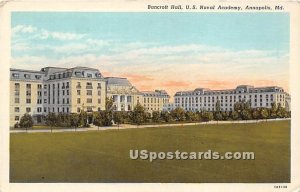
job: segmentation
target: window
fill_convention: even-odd
[[[127,102],[131,102],[131,96],[127,96]]]
[[[80,111],[80,108],[77,108],[77,112],[80,113],[81,109]]]
[[[31,103],[31,99],[26,99],[26,103],[29,104]]]
[[[36,80],[37,79],[41,79],[41,75],[35,75]]]
[[[88,98],[87,101],[87,103],[92,103],[92,98]]]
[[[26,96],[31,96],[31,91],[26,91]]]
[[[67,98],[67,104],[69,104],[69,98]]]
[[[67,91],[67,95],[69,95],[69,90],[65,90]]]
[[[15,103],[20,103],[20,99],[19,98],[15,98]]]
[[[44,103],[47,103],[47,99],[44,99]]]
[[[47,108],[45,106],[44,108],[44,112],[46,113],[47,112]]]
[[[101,96],[101,91],[98,91],[98,96]]]
[[[20,112],[20,108],[19,107],[15,107],[15,112]]]
[[[19,83],[15,83],[15,90],[18,89],[20,89],[20,84]]]
[[[86,85],[86,89],[92,89],[93,87],[92,88],[92,83],[91,82],[87,82]]]
[[[83,74],[81,72],[77,71],[75,72],[75,76],[81,77],[80,76]]]
[[[81,103],[81,99],[79,98],[77,98],[77,104],[80,104]]]
[[[66,82],[66,88],[69,88],[69,82]]]
[[[101,102],[101,99],[98,99],[98,104],[102,103]]]
[[[15,120],[18,121],[19,121],[20,117],[19,116],[15,116]]]
[[[12,77],[16,79],[19,79],[19,74],[17,73],[12,73]]]
[[[27,113],[30,113],[31,112],[31,108],[29,107],[27,107],[26,110]]]
[[[80,95],[81,93],[81,91],[79,90],[77,90],[77,95]]]
[[[88,106],[90,107],[87,107],[87,112],[92,112],[92,110],[93,112],[92,107]]]
[[[92,90],[87,90],[87,95],[92,95]]]
[[[26,84],[26,88],[29,89],[31,89],[31,84]]]
[[[87,77],[90,78],[92,78],[92,74],[88,73],[87,72]]]
[[[29,74],[24,74],[24,76],[26,79],[30,79],[31,75]]]
[[[67,106],[66,110],[68,114],[69,112],[69,108]]]
[[[42,108],[40,107],[38,107],[37,110],[37,112],[42,112]]]

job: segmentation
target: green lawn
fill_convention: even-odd
[[[290,121],[279,121],[277,122],[266,122],[251,124],[199,125],[195,126],[114,130],[86,132],[40,133],[11,133],[10,144],[10,182],[201,182],[274,182],[278,183],[285,182],[290,182]],[[217,152],[236,151],[255,151],[255,160],[158,160],[151,162],[144,160],[130,160],[129,155],[129,149],[146,149],[150,151],[206,151],[210,149]]]

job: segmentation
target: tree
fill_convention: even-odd
[[[202,116],[202,120],[206,122],[211,121],[213,118],[213,113],[211,112],[206,111],[204,112],[203,112],[201,116]]]
[[[184,121],[185,119],[185,113],[184,109],[183,109],[179,107],[178,107],[172,111],[171,112],[173,118],[177,121]]]
[[[270,116],[270,118],[277,118],[278,116],[277,112],[278,108],[276,103],[271,103]]]
[[[245,109],[241,111],[241,118],[244,120],[248,120],[252,119],[252,115],[251,114],[248,110]]]
[[[270,116],[269,115],[268,109],[264,108],[261,108],[260,112],[260,116],[262,119],[266,119]]]
[[[260,115],[260,113],[259,109],[253,109],[252,114],[253,119],[259,119]]]
[[[171,112],[166,111],[162,111],[164,112],[161,112],[161,117],[165,122],[169,122],[172,121],[172,117],[170,113]]]
[[[230,116],[230,113],[227,111],[223,112],[225,111],[222,112],[223,120],[228,120]]]
[[[71,126],[70,119],[70,115],[66,113],[58,113],[56,117],[57,117],[57,124],[56,126],[66,127],[70,127]]]
[[[48,113],[45,119],[46,121],[46,125],[50,126],[51,130],[52,133],[53,127],[54,127],[58,125],[58,119],[55,113],[49,112],[51,113]]]
[[[26,128],[26,130],[31,127],[33,126],[33,120],[31,115],[27,113],[23,115],[20,120],[19,126],[22,128]]]
[[[75,127],[75,129],[80,126],[80,118],[79,114],[75,113],[72,113],[70,117],[70,125],[74,127]]]
[[[87,112],[86,112],[83,110],[81,110],[79,114],[79,126],[84,127],[86,127],[88,123],[87,120],[88,120],[87,116]]]
[[[221,110],[220,100],[217,100],[215,107],[216,112],[220,112]]]
[[[116,111],[118,112],[114,112],[113,119],[113,120],[118,126],[118,128],[120,124],[123,123],[124,123],[124,116],[122,111]]]
[[[106,97],[106,101],[105,106],[106,111],[113,111],[113,98],[110,98]]]
[[[160,118],[160,112],[158,111],[153,111],[152,114],[152,121],[155,122],[159,122]]]
[[[214,117],[215,120],[218,121],[222,120],[223,118],[222,113],[220,112],[215,112]]]
[[[145,122],[146,116],[145,110],[143,106],[139,103],[134,107],[134,108],[131,114],[130,118],[132,122],[138,125],[139,125],[144,122]]]
[[[100,114],[101,114],[102,124],[104,126],[110,126],[112,125],[113,115],[112,111],[101,111]]]
[[[239,115],[237,111],[232,111],[231,116],[232,120],[238,120],[239,119]]]
[[[285,108],[283,107],[282,106],[279,102],[278,107],[276,112],[276,116],[280,118],[284,118],[288,117],[288,114]]]

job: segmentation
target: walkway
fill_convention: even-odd
[[[188,123],[168,124],[164,124],[146,125],[142,125],[136,126],[138,125],[123,124],[119,126],[113,125],[115,126],[103,127],[98,127],[93,125],[89,125],[92,127],[86,128],[80,128],[74,129],[69,128],[65,129],[53,129],[52,132],[73,132],[78,131],[76,132],[91,131],[95,131],[99,130],[100,131],[117,129],[124,129],[141,128],[160,127],[170,127],[194,125],[216,124],[227,124],[246,123],[253,123],[271,121],[275,121],[290,120],[290,118],[286,118],[288,119],[277,119],[257,120],[250,120],[230,121],[216,121],[202,122]],[[23,133],[27,132],[28,133],[47,132],[51,132],[51,130],[49,129],[45,129],[41,130],[10,130],[10,133]]]

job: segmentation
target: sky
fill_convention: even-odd
[[[96,68],[105,76],[127,77],[133,85],[141,91],[151,91],[157,89],[165,89],[172,97],[176,91],[187,90],[193,90],[198,87],[214,89],[229,89],[241,84],[247,84],[257,86],[278,85],[288,91],[289,65],[289,13],[160,13],[138,12],[134,13],[118,12],[30,12],[14,12],[11,19],[12,35],[12,59],[11,63],[12,68],[31,69],[37,70],[48,66],[65,67],[86,66]]]

